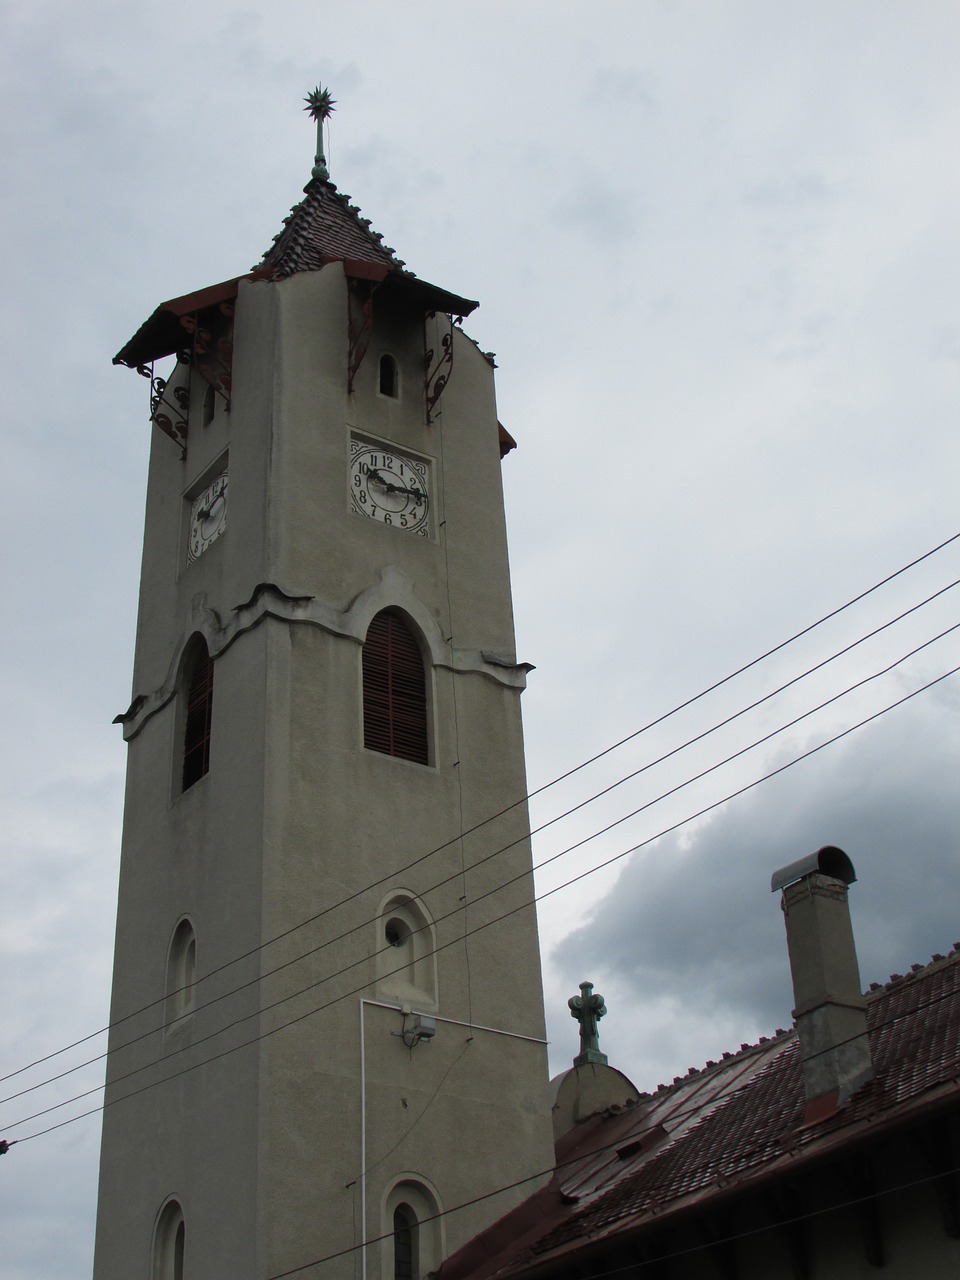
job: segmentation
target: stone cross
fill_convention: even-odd
[[[593,983],[583,981],[580,985],[581,995],[570,998],[568,1004],[572,1015],[580,1023],[580,1053],[574,1060],[574,1067],[589,1064],[607,1065],[607,1056],[599,1051],[598,1022],[607,1012],[602,995],[593,993]]]

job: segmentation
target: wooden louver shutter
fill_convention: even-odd
[[[197,653],[192,668],[187,694],[182,789],[185,791],[208,772],[213,693],[213,664],[205,645]]]
[[[421,654],[414,636],[399,615],[386,611],[377,615],[371,623],[363,648],[363,684],[364,746],[369,749],[424,764],[428,763],[428,747],[425,674]]]

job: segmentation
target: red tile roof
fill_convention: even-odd
[[[219,302],[236,298],[240,280],[282,280],[301,272],[318,270],[332,262],[342,262],[348,277],[382,282],[392,291],[402,292],[412,304],[426,311],[435,311],[463,317],[473,311],[478,304],[423,281],[410,272],[390,248],[382,244],[382,236],[370,230],[370,221],[330,182],[313,178],[304,190],[304,199],[291,210],[273,244],[255,269],[216,286],[167,301],[159,306],[114,358],[114,362],[134,368],[179,351],[186,343],[180,318],[213,304],[209,299]]]
[[[931,963],[868,993],[868,1030],[876,1076],[842,1107],[817,1124],[804,1124],[805,1101],[798,1040],[794,1031],[780,1033],[640,1099],[637,1104],[589,1118],[560,1140],[557,1147],[557,1170],[549,1185],[446,1261],[440,1271],[441,1280],[511,1276],[549,1266],[561,1267],[578,1248],[661,1223],[668,1217],[799,1168],[854,1143],[868,1132],[872,1137],[960,1099],[960,943],[948,957],[935,956]]]
[[[405,266],[384,243],[381,235],[370,230],[370,220],[360,216],[360,210],[330,182],[313,179],[304,190],[304,199],[290,211],[280,232],[256,269],[259,275],[267,268],[267,279],[279,280],[305,270],[316,270],[332,259],[347,259],[382,264],[399,271]]]

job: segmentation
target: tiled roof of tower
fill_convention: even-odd
[[[439,1280],[480,1280],[562,1269],[580,1248],[659,1226],[671,1216],[706,1208],[708,1203],[757,1188],[852,1145],[960,1101],[960,943],[948,957],[935,956],[931,963],[868,993],[868,1029],[876,1077],[820,1123],[804,1124],[805,1100],[798,1039],[794,1030],[749,1046],[644,1097],[637,1104],[592,1116],[564,1136],[557,1145],[557,1171],[549,1184],[443,1263]]]
[[[207,306],[227,304],[237,297],[241,280],[278,282],[303,272],[318,271],[330,263],[342,262],[347,276],[383,284],[388,290],[402,293],[410,304],[424,310],[464,317],[479,304],[417,278],[370,227],[370,220],[360,216],[360,210],[329,181],[313,177],[304,190],[304,198],[291,211],[260,264],[249,273],[161,304],[114,358],[114,362],[136,368],[178,351],[184,344],[184,323]]]
[[[332,259],[346,259],[381,264],[395,270],[403,270],[405,264],[397,258],[393,250],[382,243],[383,237],[370,229],[370,220],[361,217],[359,208],[349,203],[349,197],[339,192],[332,182],[313,178],[304,191],[304,199],[291,210],[277,236],[256,270],[270,279],[279,280],[305,270],[316,270]]]

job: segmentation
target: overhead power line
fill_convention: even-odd
[[[776,736],[846,695],[872,681],[956,629],[960,624],[956,624],[923,643],[880,670],[870,675],[735,752],[603,827],[537,864],[535,870],[539,870],[569,853],[602,836],[694,782],[698,781],[742,755]],[[611,792],[618,786],[677,754],[687,747],[703,740],[712,733],[737,719],[864,642],[960,583],[958,580],[843,648],[833,655],[796,676],[698,735],[647,764],[555,818],[535,829],[531,834],[537,834],[559,820],[575,812],[594,800]],[[217,996],[191,1010],[195,1015],[297,964],[375,923],[375,918],[363,920],[349,929],[312,947],[287,961]],[[107,1053],[101,1053],[33,1085],[0,1099],[0,1103],[6,1103],[56,1082],[105,1058]],[[115,1054],[157,1033],[164,1027],[161,1023],[113,1047],[111,1051]],[[498,848],[471,864],[470,871],[482,865],[523,840],[525,836]],[[282,1003],[348,971],[342,968],[283,999]],[[421,896],[425,896],[461,877],[462,872],[458,869],[442,880],[426,888]],[[473,900],[474,904],[527,876],[525,871]],[[204,1040],[194,1041],[174,1052],[183,1052],[208,1039],[212,1039],[238,1024],[233,1022],[210,1033]],[[170,1058],[174,1054],[168,1054],[137,1069],[137,1073]],[[435,924],[459,913],[459,908],[435,919]],[[349,965],[348,969],[367,962],[368,956]],[[140,1012],[148,1012],[157,1002],[141,1007]]]
[[[960,666],[953,668],[781,765],[615,855],[545,892],[433,949],[434,955],[451,947],[461,945],[464,939],[516,914],[615,863],[713,811],[853,733],[960,671]],[[111,1100],[96,1107],[19,1139],[22,1143],[42,1136],[185,1075],[259,1042],[367,989],[369,983],[362,984],[269,1030]],[[102,1085],[13,1122],[6,1127],[12,1129],[100,1091]],[[348,966],[284,998],[279,1004],[303,994],[356,966]],[[249,1019],[243,1018],[218,1030],[204,1039],[214,1038]],[[130,1075],[161,1065],[167,1058],[161,1058],[133,1071]],[[269,1011],[274,1005],[257,1009],[255,1016]],[[126,1076],[110,1082],[112,1088]],[[496,887],[482,898],[500,890]],[[372,957],[364,957],[363,964]]]
[[[806,635],[960,539],[959,531],[794,634],[623,738],[448,840],[375,881],[209,971],[197,980],[198,985],[299,931],[389,880],[408,871],[467,836],[471,835],[535,797],[564,781],[696,703]],[[954,581],[896,617],[717,725],[683,744],[667,755],[675,754],[767,700],[957,585]],[[167,998],[166,993],[156,1000],[123,1015],[107,1024],[0,1077],[0,1082],[13,1078],[78,1047],[150,1009],[162,1006]],[[667,758],[663,756],[628,775],[531,831],[531,836],[539,833]],[[97,1056],[31,1088],[37,1088],[98,1061],[103,1055]],[[242,985],[218,997],[211,1004],[226,998],[250,984]],[[302,955],[270,972],[275,973],[300,960]],[[509,843],[487,857],[491,857],[513,846]],[[340,939],[333,939],[321,945],[326,946]]]

